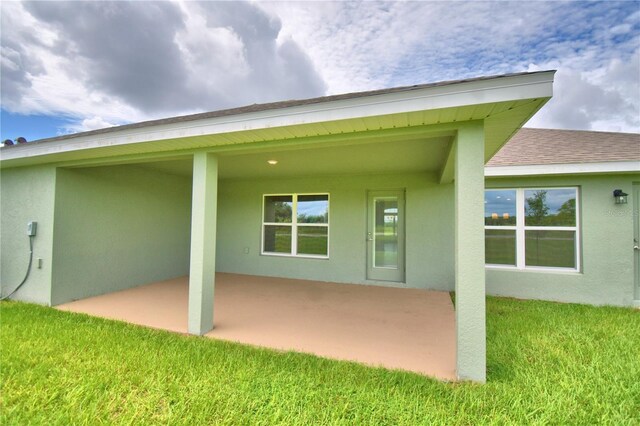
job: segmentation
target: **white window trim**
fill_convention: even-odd
[[[331,207],[330,194],[323,192],[311,192],[307,193],[285,193],[263,194],[262,199],[261,224],[261,237],[260,254],[265,256],[286,257],[317,259],[329,259],[330,255],[330,226],[331,216],[330,209]],[[297,219],[297,211],[298,197],[308,195],[327,195],[328,220],[326,224],[322,223],[306,223],[298,224]],[[299,226],[304,227],[327,227],[327,255],[297,254],[297,239]],[[272,196],[292,196],[292,223],[264,222],[265,202],[266,198]],[[269,225],[274,226],[289,226],[292,228],[291,235],[291,253],[281,253],[265,251],[264,246],[265,226]]]
[[[561,187],[538,187],[504,188],[496,187],[486,188],[485,191],[498,190],[516,190],[516,226],[505,226],[485,225],[485,230],[516,230],[516,265],[490,264],[488,263],[484,266],[489,269],[549,272],[574,273],[581,271],[581,253],[580,188],[577,186],[565,186]],[[570,189],[575,190],[576,196],[576,225],[572,227],[570,226],[525,226],[525,191],[546,190],[556,190],[558,189]],[[575,268],[543,266],[527,266],[525,260],[525,235],[527,230],[564,231],[575,231],[574,247],[575,257]]]

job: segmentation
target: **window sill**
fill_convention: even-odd
[[[582,271],[575,269],[564,268],[542,267],[534,267],[518,268],[514,266],[488,265],[484,265],[486,270],[499,271],[523,272],[526,273],[550,273],[566,275],[582,275]]]
[[[284,253],[279,253],[263,252],[259,255],[263,256],[280,257],[292,258],[311,259],[325,260],[329,260],[329,256],[311,255],[296,255]]]

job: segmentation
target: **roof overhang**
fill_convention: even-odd
[[[98,132],[89,132],[2,148],[0,152],[0,167],[11,167],[50,163],[59,163],[142,155],[169,155],[189,153],[197,150],[224,151],[260,145],[264,148],[281,144],[298,144],[335,137],[345,140],[351,138],[366,138],[368,134],[395,133],[406,131],[430,133],[430,129],[454,129],[460,123],[475,120],[485,120],[485,161],[489,159],[530,117],[550,99],[555,70],[485,78],[379,93],[350,97],[329,97],[321,101],[279,108],[275,107],[235,114],[174,121],[168,120],[117,127]]]

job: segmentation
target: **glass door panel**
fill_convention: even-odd
[[[374,259],[374,267],[398,268],[398,201],[397,197],[390,197],[386,198],[380,197],[374,199],[375,232],[374,237],[375,252]]]
[[[367,256],[367,279],[374,280],[404,282],[404,191],[399,191],[369,191],[368,202]]]

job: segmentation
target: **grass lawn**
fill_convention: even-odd
[[[1,391],[0,424],[141,424],[160,423],[183,424],[369,424],[373,425],[464,424],[640,424],[640,312],[624,309],[488,298],[488,385],[446,384],[414,374],[363,367],[353,363],[333,361],[296,353],[281,353],[208,339],[173,334],[23,303],[5,302],[0,303],[0,361]]]

